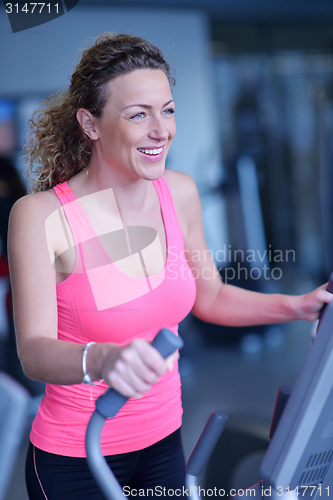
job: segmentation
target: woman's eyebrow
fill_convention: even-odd
[[[149,109],[152,108],[152,105],[144,104],[137,103],[139,104],[132,104],[128,106],[127,106],[123,109],[127,109],[131,107],[141,107]],[[172,98],[161,107],[164,107],[168,105],[173,102],[174,102]]]

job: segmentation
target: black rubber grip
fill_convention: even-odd
[[[207,422],[188,461],[186,468],[186,473],[199,478],[204,468],[228,420],[228,416],[224,413],[220,411],[214,411],[211,415]]]
[[[128,399],[128,398],[120,394],[113,389],[109,388],[96,400],[96,410],[105,418],[109,418],[115,416]],[[168,329],[162,329],[156,336],[152,342],[152,346],[161,354],[163,358],[167,358],[171,354],[177,349],[181,349],[183,345],[183,341],[181,337],[176,335]]]
[[[274,410],[269,435],[270,439],[272,439],[284,409],[291,393],[292,393],[292,386],[285,384],[280,386],[278,390]]]

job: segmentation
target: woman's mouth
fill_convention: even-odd
[[[163,151],[163,147],[159,147],[161,148],[148,149],[138,148],[138,151],[147,155],[155,156],[159,154]]]
[[[149,162],[155,162],[160,160],[163,158],[164,150],[165,145],[161,147],[157,148],[137,148],[138,153]]]

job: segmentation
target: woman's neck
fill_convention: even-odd
[[[85,169],[70,180],[69,183],[77,198],[101,192],[111,188],[117,203],[118,209],[121,214],[137,212],[141,212],[149,208],[150,202],[150,198],[149,194],[155,191],[151,181],[128,175],[124,176],[111,169],[105,170],[97,168],[90,164],[87,169]]]

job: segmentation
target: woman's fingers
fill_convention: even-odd
[[[108,382],[110,386],[123,395],[127,397],[138,398],[145,392],[150,389],[151,385],[143,381],[134,373],[129,370],[124,373],[120,370],[118,365],[118,370],[114,369],[109,373]]]
[[[327,303],[330,303],[333,299],[333,295],[325,289],[327,288],[327,283],[326,283],[315,290],[307,294],[300,297],[302,304],[303,315],[304,319],[311,321],[315,321],[319,316],[323,306]]]
[[[165,361],[167,366],[167,370],[170,371],[172,370],[175,362],[176,361],[179,359],[180,355],[178,350],[177,350],[173,353],[168,357],[167,357]]]
[[[156,377],[163,375],[166,371],[166,366],[165,361],[159,352],[148,342],[144,340],[134,340],[123,352],[124,357],[126,357],[128,362],[138,374],[146,375],[149,381],[151,376]],[[156,381],[152,379],[152,383]]]
[[[165,360],[155,348],[148,342],[144,340],[136,340],[120,349],[116,358],[109,368],[105,379],[110,386],[125,396],[137,398],[150,389],[151,385],[157,382],[160,376],[172,369],[174,363],[178,357],[178,352],[172,354]]]

